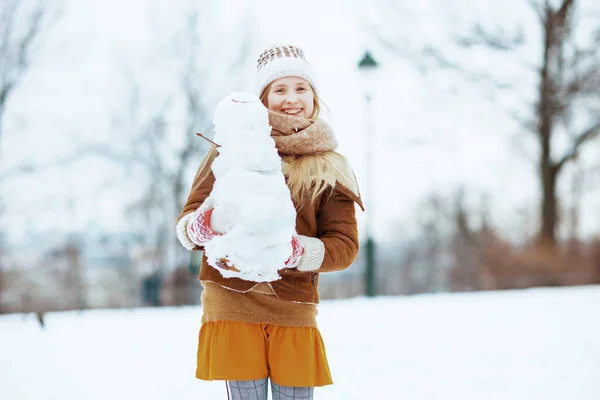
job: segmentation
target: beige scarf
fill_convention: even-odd
[[[338,182],[349,190],[353,199],[362,207],[357,184],[352,170],[345,157],[334,151],[337,147],[338,143],[332,128],[325,121],[318,119],[314,122],[309,119],[278,113],[269,110],[269,122],[272,128],[271,135],[282,158],[284,175],[288,178],[288,185],[294,198],[298,200],[303,197],[301,193],[309,193],[309,200],[315,200],[317,196],[329,187],[335,187]]]
[[[332,128],[325,121],[318,119],[314,122],[309,119],[278,113],[268,110],[269,116],[269,122],[272,128],[271,136],[274,140],[278,151],[285,155],[291,155],[298,156],[310,154],[320,154],[335,150],[339,146]]]

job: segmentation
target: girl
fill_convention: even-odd
[[[346,159],[335,151],[337,144],[332,128],[319,117],[320,107],[315,76],[301,49],[293,46],[280,46],[265,50],[258,58],[256,92],[268,110],[273,139],[282,161],[282,169],[297,212],[296,225],[297,236],[292,240],[292,254],[280,273],[281,279],[268,283],[257,283],[234,278],[225,278],[203,258],[199,277],[204,289],[202,295],[203,316],[199,336],[196,377],[205,380],[226,380],[229,399],[247,399],[266,400],[269,377],[271,381],[273,399],[312,399],[314,387],[332,384],[323,341],[316,325],[319,273],[346,269],[355,260],[359,246],[354,202],[363,208],[354,174]],[[206,242],[218,234],[222,234],[233,221],[212,207],[207,200],[215,179],[210,167],[218,153],[214,145],[202,162],[194,179],[190,193],[177,222],[177,237],[188,250],[201,250]]]

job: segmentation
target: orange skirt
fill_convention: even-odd
[[[202,324],[199,335],[196,377],[203,380],[257,380],[269,377],[279,385],[293,387],[315,387],[333,384],[326,356],[324,343],[317,327],[296,327],[229,321],[215,321]]]

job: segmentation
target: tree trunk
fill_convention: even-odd
[[[548,246],[552,248],[556,243],[557,209],[556,183],[557,181],[557,170],[555,166],[549,163],[544,164],[546,165],[542,165],[542,171],[541,175],[542,180],[543,192],[541,210],[541,223],[542,221],[539,237],[540,243]]]
[[[556,242],[556,186],[557,170],[554,166],[551,159],[551,141],[554,125],[553,120],[554,90],[553,79],[551,72],[552,57],[555,50],[555,45],[553,41],[554,29],[551,14],[547,9],[544,27],[544,49],[542,66],[540,70],[540,76],[539,97],[537,107],[538,129],[538,135],[540,142],[540,166],[539,170],[542,196],[541,213],[541,225],[538,237],[539,243],[553,248]]]

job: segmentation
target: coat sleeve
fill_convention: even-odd
[[[342,191],[336,189],[323,196],[317,215],[317,221],[318,229],[317,238],[301,238],[305,247],[305,254],[298,269],[306,271],[325,272],[339,271],[348,268],[356,258],[359,248],[357,225],[355,214],[355,201]],[[307,264],[314,264],[313,269]]]
[[[185,248],[189,250],[202,250],[204,246],[199,246],[190,241],[187,235],[187,225],[194,211],[201,207],[210,194],[214,185],[215,179],[214,175],[212,171],[203,178],[201,178],[201,174],[197,174],[192,185],[190,192],[181,212],[176,222],[176,231],[178,239]]]

